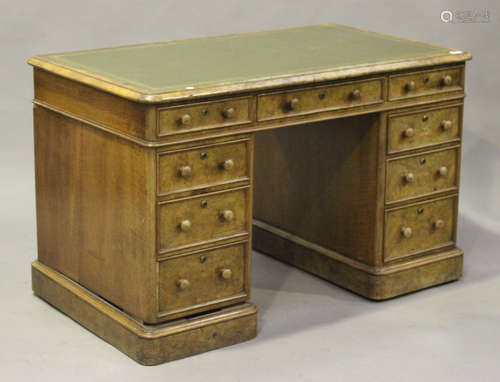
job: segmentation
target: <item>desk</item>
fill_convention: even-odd
[[[37,56],[28,61],[34,68],[34,117],[38,258],[32,265],[33,292],[140,363],[157,364],[243,341],[255,337],[257,308],[249,302],[252,247],[368,298],[382,300],[460,278],[463,252],[455,246],[464,88],[465,52],[335,25],[323,25],[283,30]]]

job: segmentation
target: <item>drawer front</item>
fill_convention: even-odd
[[[174,257],[160,262],[159,267],[159,310],[161,316],[176,314],[177,317],[188,314],[192,310],[203,308],[208,309],[215,304],[222,305],[227,305],[237,298],[245,298],[248,294],[247,270],[248,258],[247,244],[240,244],[219,249]]]
[[[289,91],[277,93],[258,95],[258,110],[257,112],[258,120],[265,120],[324,111],[360,106],[383,102],[383,79],[373,79],[353,83],[325,86],[308,89]]]
[[[238,234],[245,234],[249,231],[247,225],[249,221],[248,210],[249,201],[248,188],[201,195],[196,197],[160,203],[159,208],[159,244],[160,252],[166,252],[175,249],[209,242]]]
[[[385,233],[384,256],[385,261],[388,261],[409,256],[435,248],[451,245],[455,238],[456,197],[449,198],[423,203],[413,206],[386,212]]]
[[[390,153],[419,148],[431,145],[454,141],[460,139],[460,110],[458,106],[449,108],[425,111],[403,115],[391,116],[388,123],[388,152]]]
[[[250,103],[249,98],[238,98],[223,101],[198,103],[187,106],[183,105],[158,109],[158,135],[163,136],[188,132],[203,129],[208,129],[230,125],[235,125],[250,122]]]
[[[462,74],[462,67],[454,67],[435,70],[423,71],[390,76],[389,81],[389,100],[403,99],[453,91],[463,91]]]
[[[408,198],[425,196],[434,193],[457,189],[457,166],[459,154],[458,148],[431,152],[414,155],[400,159],[388,160],[387,170],[386,197],[387,202],[391,202],[408,199]]]
[[[202,188],[230,182],[249,180],[249,167],[250,139],[244,139],[236,141],[227,142],[168,152],[158,153],[158,177],[157,182],[159,195],[164,195],[176,192]]]

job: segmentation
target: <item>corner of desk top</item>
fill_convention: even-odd
[[[28,59],[27,64],[32,66],[36,69],[43,70],[50,73],[97,89],[129,100],[134,102],[145,103],[156,103],[156,101],[152,100],[150,94],[142,92],[138,90],[97,76],[91,73],[81,70],[76,70],[74,69],[55,62],[54,62],[46,57],[50,55],[37,55]]]

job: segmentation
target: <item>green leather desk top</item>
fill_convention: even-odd
[[[315,26],[243,34],[212,37],[93,50],[36,56],[28,61],[32,65],[119,95],[144,102],[151,102],[205,95],[226,93],[251,89],[259,89],[290,84],[351,77],[357,75],[429,65],[436,59],[446,62],[464,61],[471,57],[466,53],[446,48],[337,25],[319,25]]]

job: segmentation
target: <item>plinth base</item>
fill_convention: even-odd
[[[401,264],[377,268],[358,263],[341,255],[261,222],[254,221],[253,232],[253,248],[284,262],[311,273],[372,300],[383,300],[455,280],[462,276],[463,251],[457,248],[441,252],[425,258],[417,259]]]
[[[137,321],[125,313],[61,274],[35,260],[32,264],[32,285],[34,293],[139,363],[145,365],[155,365],[249,340],[256,336],[257,316],[257,307],[248,303],[239,304],[228,308],[186,319],[181,319],[158,325],[146,325]]]

